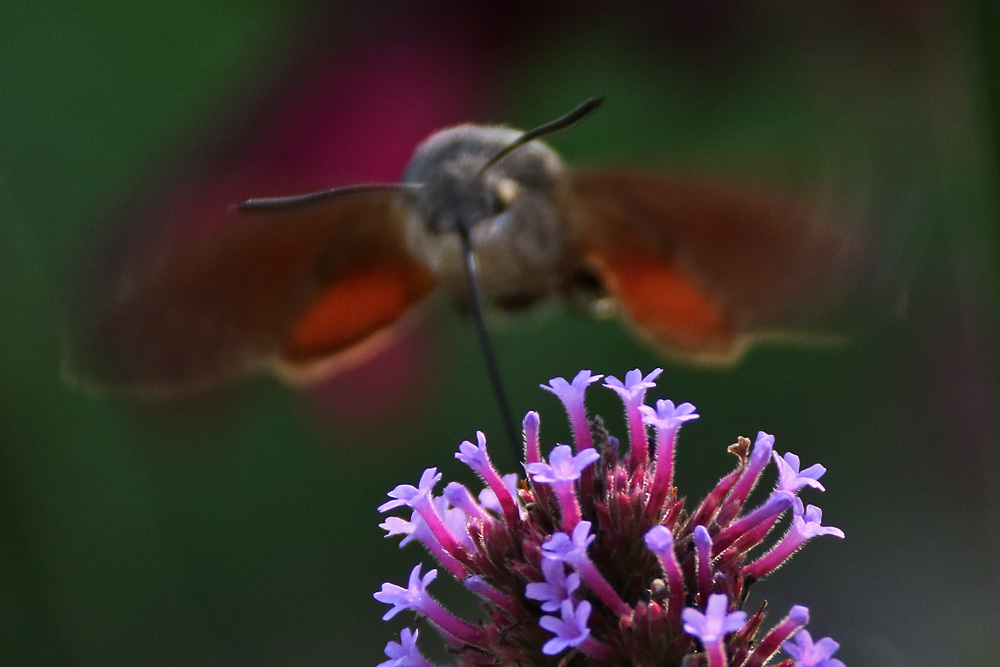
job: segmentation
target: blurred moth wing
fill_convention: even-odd
[[[763,340],[822,344],[840,342],[850,321],[871,315],[873,309],[888,310],[890,297],[878,276],[872,241],[858,225],[848,225],[823,213],[751,191],[709,182],[639,173],[611,172],[577,172],[573,178],[582,255],[599,276],[609,303],[633,325],[639,334],[662,353],[689,362],[716,365],[736,363],[751,343]]]
[[[102,308],[71,350],[64,370],[71,383],[151,397],[208,387],[268,367],[286,379],[305,378],[347,355],[359,356],[431,291],[435,283],[427,268],[408,253],[402,241],[402,218],[391,192],[359,192],[301,207],[255,215],[231,212],[240,218],[218,231],[166,254],[134,278],[124,281],[118,294]]]

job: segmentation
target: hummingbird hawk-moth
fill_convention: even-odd
[[[540,137],[574,122],[600,104],[592,99],[563,118],[526,133],[502,126],[460,125],[435,132],[417,147],[399,183],[354,186],[294,197],[250,200],[226,213],[238,221],[163,255],[121,286],[79,338],[69,357],[68,371],[79,383],[137,394],[166,394],[213,385],[264,368],[287,378],[303,377],[338,364],[385,335],[431,292],[439,288],[464,310],[480,306],[506,312],[522,311],[553,296],[589,313],[617,313],[640,337],[665,354],[700,363],[732,363],[752,341],[767,337],[808,335],[827,331],[864,296],[876,267],[871,246],[856,228],[835,224],[821,214],[748,189],[642,171],[572,169]]]

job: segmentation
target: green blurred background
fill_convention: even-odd
[[[883,2],[869,3],[637,3],[624,10],[608,4],[428,2],[416,7],[384,3],[192,2],[4,3],[0,8],[0,609],[0,665],[375,665],[401,621],[385,624],[372,594],[384,580],[400,582],[422,553],[382,539],[376,507],[395,484],[416,481],[422,468],[436,464],[451,479],[472,480],[451,455],[478,428],[502,443],[503,433],[471,328],[443,303],[431,302],[426,320],[389,362],[365,368],[321,391],[298,391],[263,377],[202,398],[158,407],[91,397],[64,387],[59,378],[59,351],[71,330],[70,311],[90,308],[69,288],[103,259],[93,240],[113,238],[131,223],[117,207],[183,181],[207,146],[224,153],[230,122],[258,106],[300,60],[317,71],[417,40],[450,56],[438,75],[463,115],[441,118],[437,126],[471,120],[537,126],[596,93],[608,98],[600,112],[552,142],[571,164],[642,164],[710,177],[753,178],[863,220],[899,243],[889,251],[913,268],[906,317],[874,323],[848,346],[825,349],[759,348],[733,371],[706,371],[665,363],[613,322],[588,321],[558,310],[519,326],[498,325],[495,341],[516,414],[539,408],[547,445],[566,437],[559,404],[537,384],[587,368],[621,377],[629,368],[666,367],[655,396],[694,401],[702,416],[681,438],[678,479],[682,492],[697,498],[731,466],[724,446],[761,428],[777,435],[777,448],[828,466],[823,518],[847,532],[846,541],[819,540],[751,593],[751,601],[769,600],[775,621],[793,603],[811,607],[813,636],[833,635],[847,665],[1000,665],[997,432],[998,150],[998,22],[989,3]],[[404,166],[395,162],[315,175],[325,186],[345,184]],[[620,432],[620,409],[608,392],[594,390],[590,406]],[[389,94],[367,102],[375,116],[406,117],[412,111]],[[344,150],[362,156],[381,139],[377,126]],[[387,367],[408,358],[409,377],[398,379]],[[346,106],[368,97],[350,88],[341,92]],[[337,405],[357,385],[362,404]],[[513,471],[511,458],[499,449],[497,464]]]

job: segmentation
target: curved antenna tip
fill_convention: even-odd
[[[535,139],[566,129],[588,115],[602,104],[604,100],[604,96],[596,96],[588,99],[567,113],[549,122],[523,133],[516,139],[501,150],[479,170],[480,176],[489,168],[521,146]]]

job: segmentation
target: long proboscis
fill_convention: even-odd
[[[422,184],[406,183],[375,183],[373,184],[363,184],[336,188],[304,194],[290,196],[255,198],[247,200],[237,205],[238,210],[248,212],[256,212],[293,209],[329,199],[334,198],[374,192],[415,192],[421,188]]]
[[[486,327],[478,284],[476,260],[468,228],[460,225],[459,230],[466,273],[470,289],[474,323],[481,348],[483,352],[488,373],[513,453],[515,462],[522,458],[522,450],[519,432],[514,425],[512,414],[500,374],[489,333]]]
[[[480,169],[479,174],[481,175],[489,168],[518,148],[531,141],[565,129],[571,126],[588,115],[602,104],[604,97],[592,97],[574,109],[560,117],[524,133],[515,140],[506,146]]]

